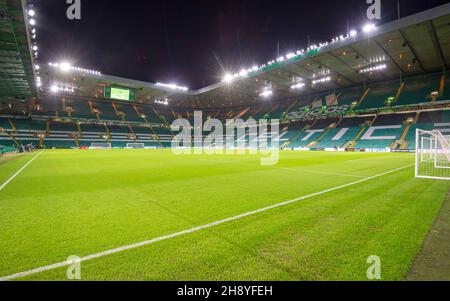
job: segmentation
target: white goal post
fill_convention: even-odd
[[[126,148],[133,149],[143,149],[145,148],[145,144],[143,143],[127,143]]]
[[[415,174],[417,178],[426,178],[444,180],[450,180],[450,136],[444,135],[441,131],[437,130],[428,131],[417,129],[416,134],[416,147],[415,170]]]
[[[90,148],[93,149],[111,149],[112,147],[111,143],[106,143],[92,142]]]

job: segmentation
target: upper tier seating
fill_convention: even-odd
[[[364,93],[365,92],[363,87],[355,87],[357,88],[352,88],[340,90],[336,94],[338,97],[338,101],[339,105],[350,105],[354,102],[359,102],[359,101]]]
[[[9,119],[4,118],[0,118],[0,128],[6,130],[11,130],[11,126],[8,120]]]
[[[440,74],[434,74],[432,75],[427,75],[405,79],[405,85],[403,90],[398,100],[394,104],[394,106],[415,104],[427,102],[431,101],[431,92],[435,91],[439,91],[440,82],[441,76]]]
[[[67,107],[71,107],[73,110],[72,114],[72,118],[92,119],[93,120],[97,119],[96,114],[92,113],[89,106],[88,101],[81,100],[77,100],[67,99],[65,101]]]
[[[99,116],[101,120],[106,120],[121,121],[122,119],[121,117],[117,115],[113,107],[111,102],[107,102],[93,101],[92,104],[93,104],[93,108],[99,110],[100,112]]]
[[[144,121],[144,119],[139,116],[134,108],[132,104],[123,104],[115,103],[115,105],[118,111],[121,112],[125,114],[124,116],[125,120],[133,122],[138,122],[143,123]]]
[[[387,98],[391,97],[395,97],[396,94],[401,83],[397,80],[389,82],[381,83],[377,83],[369,86],[370,90],[369,94],[365,98],[361,104],[356,108],[360,110],[368,109],[372,109],[386,107],[386,103]]]

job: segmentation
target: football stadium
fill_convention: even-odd
[[[368,23],[341,33],[331,32],[329,41],[312,41],[307,46],[256,65],[230,67],[216,83],[195,89],[172,83],[139,81],[76,65],[71,61],[40,61],[39,56],[39,6],[30,6],[25,0],[0,0],[0,281],[287,281],[450,280],[450,181],[450,3],[384,23]],[[212,134],[213,119],[224,126],[213,126],[224,138]],[[229,132],[228,125],[238,119],[245,123],[237,123]],[[271,155],[276,161],[263,164]]]

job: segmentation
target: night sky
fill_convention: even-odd
[[[66,59],[77,66],[99,70],[107,74],[151,82],[173,82],[193,88],[197,88],[220,81],[225,71],[237,72],[243,67],[249,67],[276,58],[278,41],[281,55],[307,46],[309,34],[311,43],[326,41],[337,35],[347,33],[347,27],[360,29],[366,21],[367,0],[165,0],[82,0],[82,19],[73,21],[66,19],[67,0],[34,0],[37,17],[38,41],[41,63]],[[449,2],[447,0],[400,0],[402,17]],[[397,0],[382,0],[382,20],[376,23],[385,23],[397,18]]]

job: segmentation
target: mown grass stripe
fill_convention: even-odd
[[[138,248],[156,243],[162,241],[199,231],[217,226],[226,223],[271,210],[277,208],[286,206],[304,200],[338,190],[359,184],[397,172],[411,167],[415,164],[409,164],[409,165],[372,176],[353,182],[324,190],[284,202],[273,205],[252,211],[214,222],[175,233],[145,241],[97,253],[80,258],[80,262],[84,262],[129,250]],[[73,264],[73,261],[66,261],[57,263],[22,272],[6,276],[0,277],[0,281],[7,281],[21,278],[51,270],[68,266]]]

